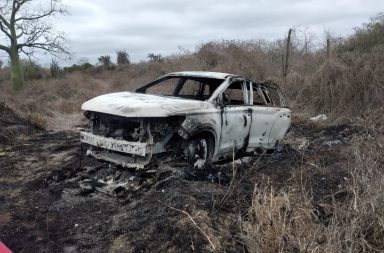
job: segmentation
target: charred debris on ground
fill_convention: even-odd
[[[314,248],[312,240],[300,246],[291,236],[299,231],[286,223],[284,234],[269,238],[272,229],[283,229],[280,217],[306,219],[306,223],[324,231],[338,224],[339,216],[338,209],[353,203],[356,196],[351,186],[352,182],[357,182],[348,165],[354,159],[351,150],[357,137],[367,138],[372,134],[364,128],[351,125],[325,126],[295,119],[291,132],[278,151],[270,155],[250,157],[215,165],[207,171],[196,171],[182,164],[154,163],[152,169],[146,172],[129,170],[96,161],[83,155],[81,169],[79,165],[80,155],[79,133],[72,131],[50,132],[40,130],[18,139],[17,144],[2,145],[0,153],[1,180],[0,233],[1,239],[17,252],[29,252],[31,248],[41,252],[119,252],[122,248],[135,252],[142,250],[162,252],[183,251],[223,251],[234,252],[245,249],[252,252],[254,247],[281,249],[293,251],[305,246]],[[312,229],[306,235],[298,234],[302,238],[314,240],[318,246],[326,249],[330,239],[323,234],[312,234]],[[285,240],[284,244],[269,245],[257,240],[256,235],[266,239]],[[372,230],[374,234],[365,236],[371,245],[380,241],[377,237],[378,230]],[[258,226],[261,230],[255,234],[251,231]],[[273,216],[268,222],[266,210]],[[11,123],[3,120],[4,126]],[[20,121],[20,126],[26,122]]]

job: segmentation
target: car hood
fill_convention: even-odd
[[[83,103],[81,109],[87,111],[92,111],[115,115],[126,117],[165,117],[179,115],[183,115],[191,113],[197,113],[207,109],[211,104],[209,102],[186,99],[181,98],[156,95],[127,92],[120,92],[116,93],[112,93],[99,96],[89,100]]]

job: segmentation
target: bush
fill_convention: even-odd
[[[384,13],[380,13],[369,20],[371,21],[361,27],[355,28],[355,33],[344,41],[338,48],[339,52],[354,51],[367,52],[371,50],[375,47],[380,45],[384,45]]]
[[[152,62],[163,62],[164,59],[161,54],[155,55],[157,54],[149,53],[147,57],[148,59],[149,57],[149,61]]]
[[[117,54],[117,64],[120,65],[125,65],[130,64],[129,58],[129,54],[124,50],[120,50],[116,52]]]
[[[22,60],[21,63],[24,70],[24,78],[25,80],[29,80],[42,79],[43,77],[43,69],[36,63],[32,61],[30,61]]]
[[[197,56],[203,63],[204,61],[204,65],[203,69],[206,70],[211,70],[215,68],[218,64],[220,60],[220,56],[218,52],[219,50],[218,45],[215,43],[212,42],[204,44],[198,49]]]
[[[61,76],[62,74],[62,70],[58,64],[57,61],[53,60],[52,61],[50,65],[50,69],[51,75],[53,78],[57,78]]]
[[[73,66],[68,67],[64,67],[63,71],[71,73],[77,71],[87,71],[93,69],[94,67],[93,65],[87,62],[85,63],[84,63],[80,65],[76,64],[71,65]]]
[[[104,71],[105,70],[110,70],[112,69],[112,65],[111,58],[109,55],[104,55],[106,56],[100,56],[98,59],[99,62],[102,66]]]

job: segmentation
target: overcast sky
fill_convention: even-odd
[[[70,16],[65,16],[55,20],[56,29],[62,31],[67,34],[74,57],[71,63],[75,63],[81,58],[87,58],[92,63],[96,62],[98,56],[109,54],[114,58],[116,49],[126,49],[130,56],[131,61],[137,62],[146,59],[148,53],[160,54],[164,56],[180,52],[179,47],[193,51],[198,44],[215,40],[234,40],[263,39],[272,40],[282,38],[286,35],[289,27],[295,27],[301,29],[307,28],[315,34],[320,41],[324,35],[324,30],[328,30],[335,35],[346,35],[351,33],[353,28],[367,22],[369,18],[384,10],[384,0],[255,0],[195,0],[191,1],[175,0],[66,0],[62,2],[69,7]]]

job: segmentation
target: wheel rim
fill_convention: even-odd
[[[204,139],[200,139],[200,141],[198,143],[197,147],[198,157],[199,159],[203,159],[206,160],[208,155],[208,148],[207,141]]]
[[[206,140],[204,139],[200,139],[195,142],[191,143],[190,147],[189,147],[193,160],[193,164],[195,168],[203,168],[207,161],[208,155],[208,145]]]

